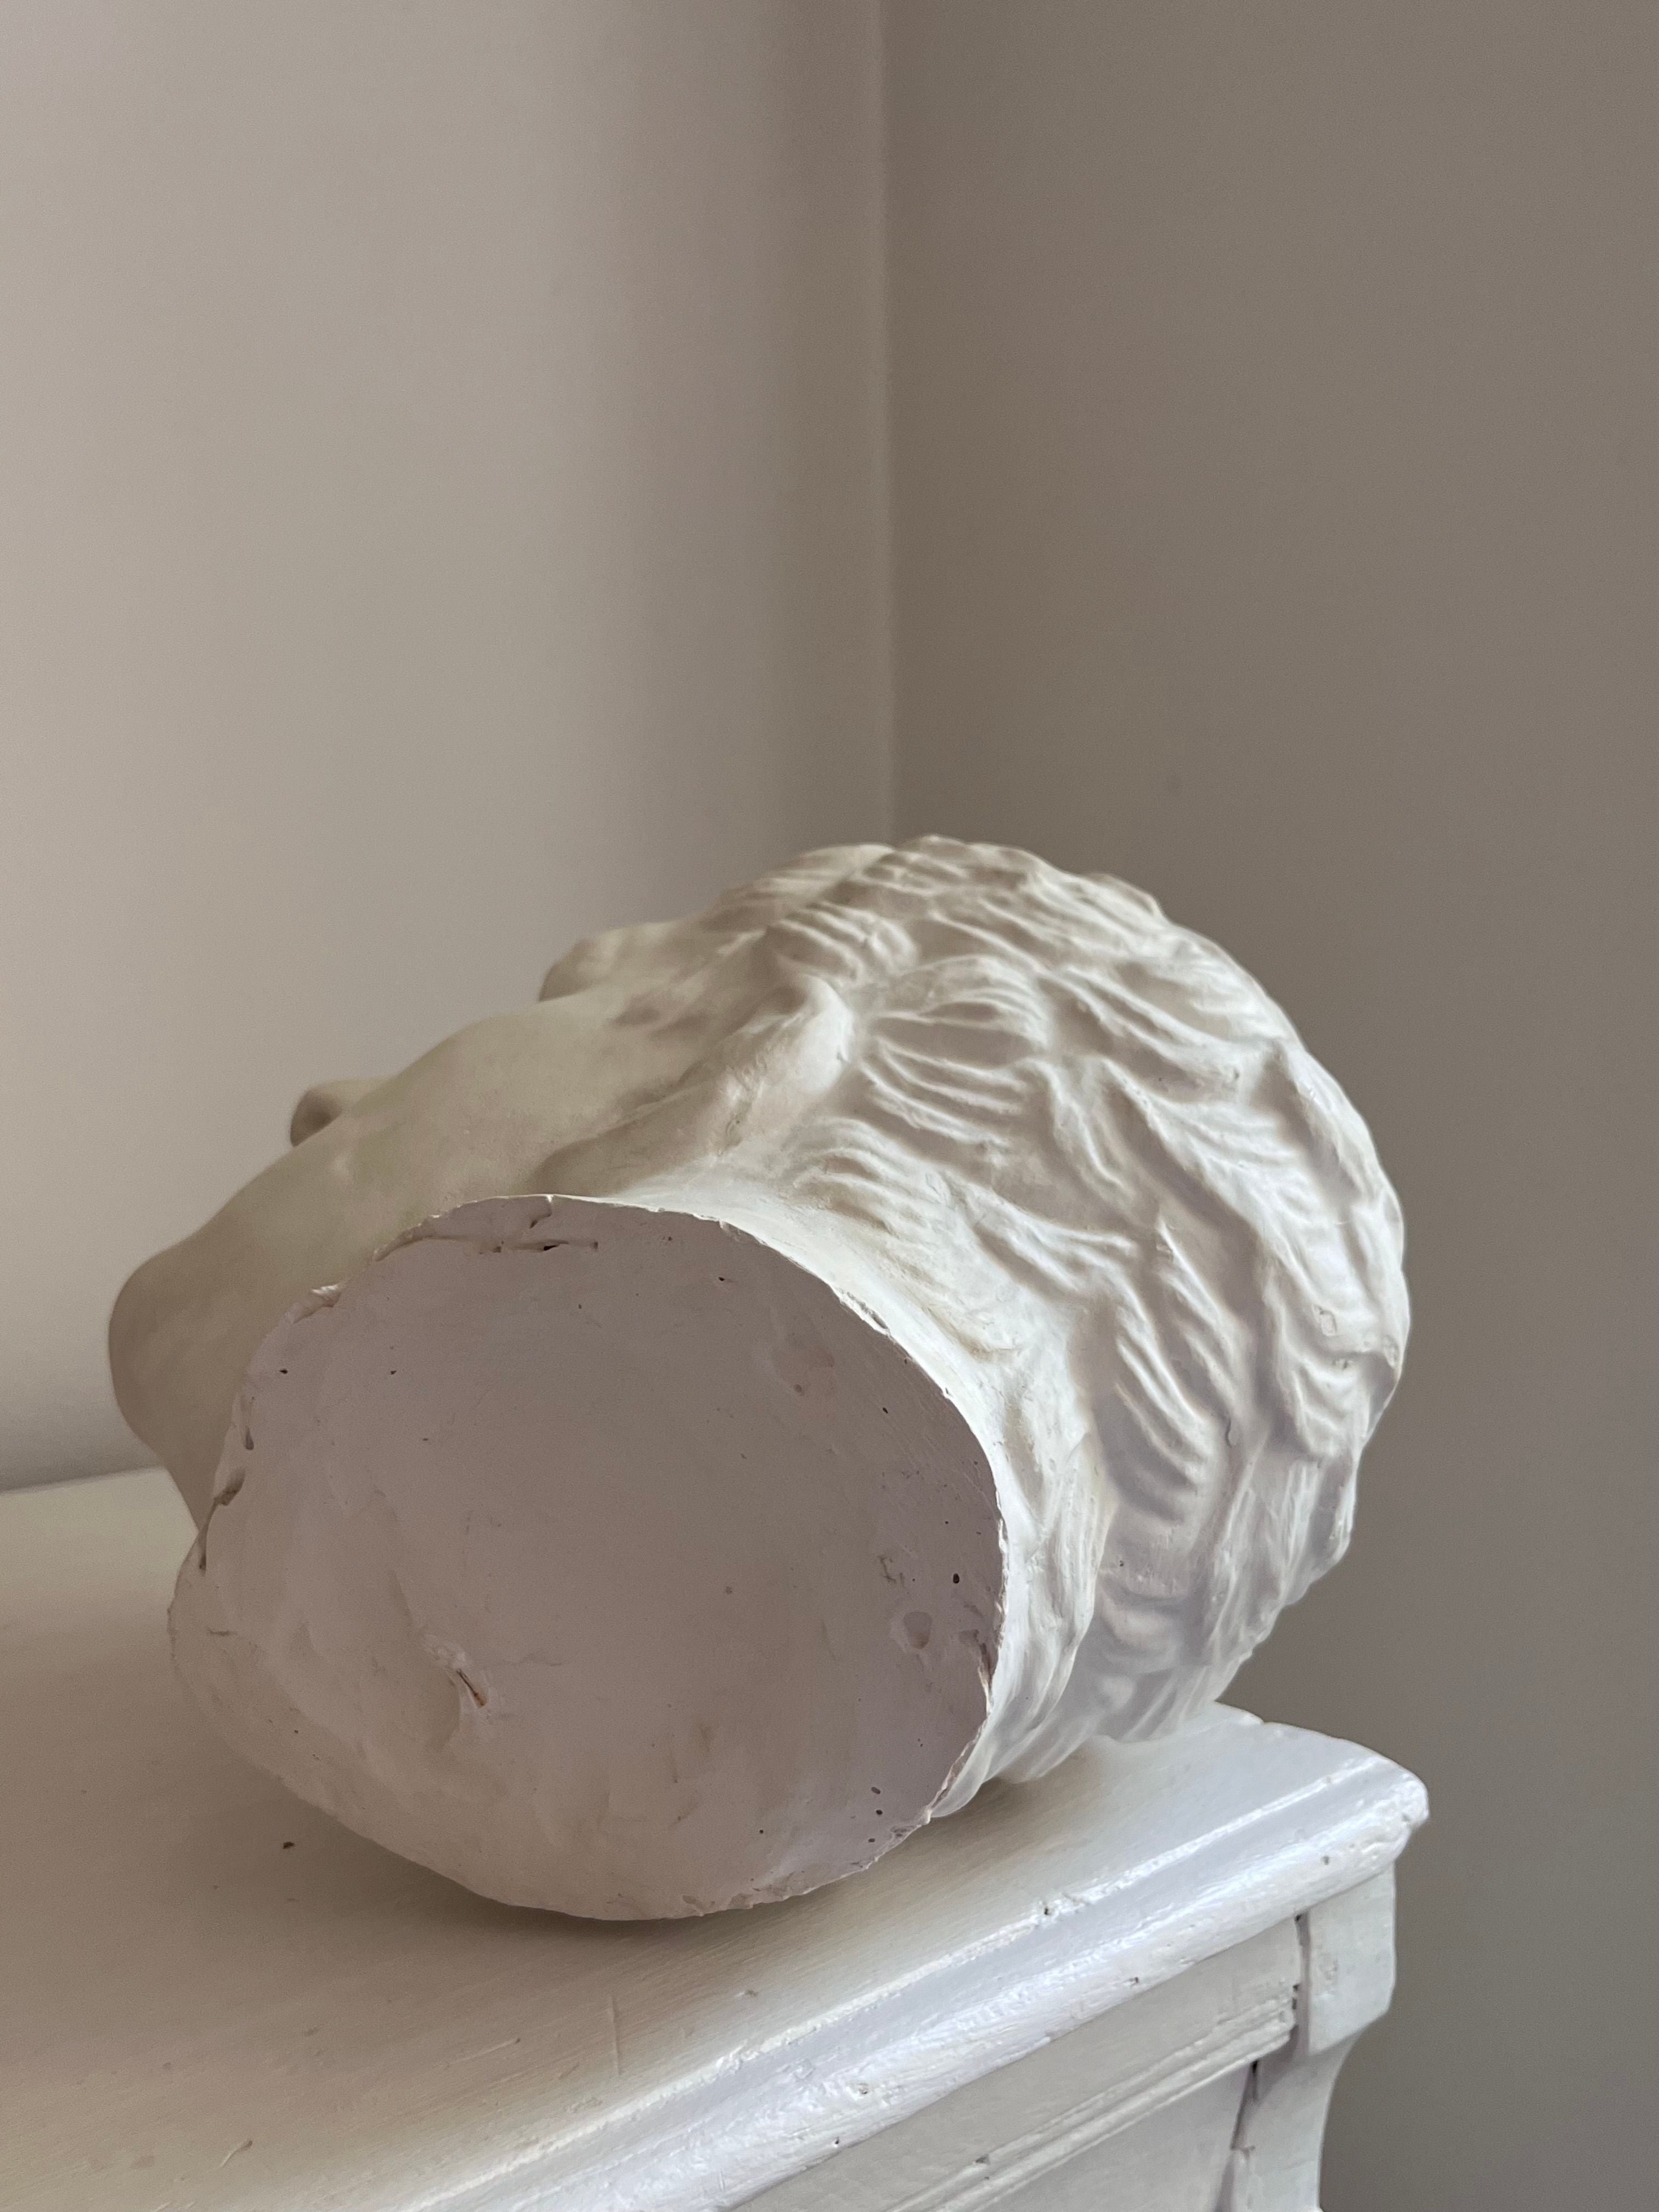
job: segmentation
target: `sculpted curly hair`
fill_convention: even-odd
[[[642,1141],[662,1168],[661,1133],[694,1102],[678,1151],[736,1178],[758,1148],[795,1201],[830,1216],[921,1309],[946,1316],[1002,1469],[1004,1511],[1024,1516],[1039,1569],[1020,1601],[1060,1632],[1034,1642],[1063,1656],[1034,1679],[998,1682],[1004,1711],[959,1796],[995,1771],[1035,1776],[1097,1732],[1131,1739],[1164,1731],[1219,1692],[1274,1620],[1346,1547],[1358,1457],[1398,1379],[1408,1323],[1400,1210],[1361,1120],[1261,988],[1217,946],[1170,921],[1152,900],[1110,878],[1069,876],[1024,852],[933,839],[812,854],[708,910],[681,975],[742,951],[764,978],[750,1016],[643,1116]],[[624,932],[578,948],[550,973],[543,995],[559,995],[659,951],[654,933]],[[753,1115],[792,1056],[815,1063],[787,1114]]]

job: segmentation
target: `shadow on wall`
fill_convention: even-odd
[[[1636,5],[1105,9],[911,3],[888,14],[900,828],[1007,839],[1139,882],[1261,975],[1366,1115],[1404,1203],[1415,1322],[1402,1390],[1363,1468],[1354,1552],[1280,1626],[1232,1693],[1260,1711],[1364,1739],[1425,1776],[1434,1815],[1401,1866],[1401,1988],[1394,2014],[1361,2042],[1336,2100],[1326,2185],[1346,2212],[1546,2212],[1580,2194],[1632,2204],[1650,2188],[1654,2013],[1652,1529],[1655,1449],[1652,963],[1659,497],[1655,466],[1654,18]]]

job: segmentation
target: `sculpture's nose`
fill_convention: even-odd
[[[314,1085],[303,1094],[295,1108],[289,1127],[289,1145],[296,1146],[329,1125],[348,1107],[379,1085],[380,1079],[343,1079]]]

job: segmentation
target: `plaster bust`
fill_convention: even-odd
[[[678,1916],[797,1893],[860,1868],[997,1776],[1036,1777],[1089,1737],[1160,1735],[1217,1696],[1277,1616],[1346,1547],[1359,1455],[1397,1379],[1407,1325],[1399,1209],[1361,1121],[1279,1010],[1231,959],[1120,882],[1066,874],[1022,852],[935,840],[814,852],[685,921],[616,931],[580,945],[550,971],[538,1006],[473,1024],[390,1079],[320,1085],[295,1109],[292,1150],[125,1285],[112,1317],[112,1367],[125,1414],[171,1469],[199,1525],[171,1613],[178,1666],[210,1717],[238,1748],[354,1828],[494,1898],[602,1917]]]

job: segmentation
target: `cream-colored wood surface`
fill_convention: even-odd
[[[1300,1953],[1294,1922],[1287,1921],[1082,2026],[764,2195],[765,2212],[963,2212],[985,2203],[1054,2203],[1062,2172],[1076,2185],[1115,2164],[1121,2169],[1146,2163],[1149,2143],[1162,2146],[1152,2163],[1167,2191],[1158,2203],[1182,2203],[1176,2177],[1208,2176],[1197,2201],[1213,2212],[1250,2064],[1285,2045],[1293,2033]],[[1210,2122],[1218,2102],[1226,2108],[1219,2134]]]
[[[1424,1807],[1416,1781],[1366,1751],[1226,1713],[1170,1743],[1084,1753],[1039,1784],[996,1787],[860,1877],[788,1905],[672,1924],[595,1924],[491,1905],[348,1834],[223,1750],[185,1703],[167,1660],[164,1601],[191,1524],[162,1477],[140,1474],[0,1499],[0,1771],[5,1774],[0,1982],[0,2203],[24,2212],[441,2212],[717,2207],[773,2190],[777,2205],[927,2206],[1206,2203],[1205,2145],[1221,2146],[1223,2186],[1243,2212],[1288,2206],[1248,2132],[1279,2076],[1329,2056],[1299,2045],[1312,2016],[1337,2043],[1388,1994],[1382,1881]]]
[[[1150,1990],[763,2195],[764,2212],[985,2212],[991,2207],[1055,2212],[1316,2212],[1324,2122],[1341,2063],[1357,2034],[1387,2008],[1393,1991],[1393,1866],[1364,1883]]]

